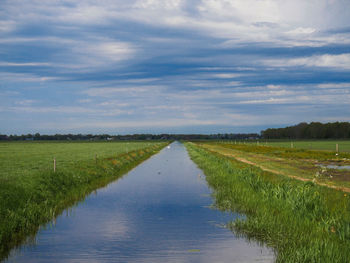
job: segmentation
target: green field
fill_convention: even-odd
[[[313,173],[313,163],[303,164],[305,168],[295,166],[301,165],[304,158],[318,158],[324,161],[328,158],[334,158],[335,154],[323,151],[320,153],[313,151],[251,145],[241,145],[213,142],[186,143],[191,157],[205,173],[208,183],[214,191],[215,203],[218,208],[223,210],[241,213],[245,215],[244,219],[237,219],[227,225],[237,234],[260,241],[269,246],[274,248],[277,253],[276,262],[350,262],[350,201],[349,194],[323,186],[318,185],[319,178],[308,178],[309,174],[299,175],[301,179],[307,179],[311,181],[296,180],[290,177],[288,173],[296,173],[310,168]],[[274,167],[269,166],[272,162]]]
[[[284,147],[253,143],[232,143],[216,141],[203,141],[196,143],[211,151],[216,152],[225,156],[229,156],[241,161],[258,167],[266,171],[285,176],[302,180],[307,180],[326,185],[330,187],[345,188],[342,190],[350,191],[350,170],[346,169],[335,169],[329,167],[350,166],[350,153],[346,152],[335,153],[334,151],[318,150],[310,150],[299,148],[292,148]]]
[[[261,139],[260,144],[271,146],[283,147],[300,149],[319,150],[336,151],[336,144],[338,144],[338,148],[339,152],[350,152],[350,140],[305,140],[307,141],[302,140],[282,141],[266,141],[262,140]]]
[[[39,171],[48,171],[53,169],[53,159],[56,158],[57,170],[71,169],[73,167],[78,163],[84,161],[93,161],[96,154],[98,158],[112,157],[124,153],[144,148],[155,143],[145,142],[0,142],[0,179],[17,180],[19,177],[28,176]]]
[[[29,235],[35,235],[40,225],[49,221],[58,215],[66,208],[81,200],[92,191],[107,184],[113,180],[118,179],[128,171],[166,146],[170,142],[9,142],[0,144],[0,260],[6,257],[11,249],[22,242]],[[53,171],[53,158],[56,158],[56,172]]]

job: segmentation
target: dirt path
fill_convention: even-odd
[[[261,165],[248,160],[241,157],[237,154],[231,153],[225,153],[221,151],[220,151],[219,147],[206,147],[203,145],[200,146],[206,149],[228,157],[232,157],[238,161],[257,167],[265,171],[273,173],[279,175],[287,176],[287,177],[306,182],[311,181],[321,186],[326,186],[326,187],[338,190],[345,192],[350,193],[350,188],[337,186],[330,185],[323,183],[315,181],[311,179],[295,176],[279,171],[267,168]],[[227,151],[229,149],[223,148]]]

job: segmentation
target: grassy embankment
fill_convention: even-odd
[[[40,225],[53,219],[66,208],[81,200],[92,191],[120,177],[135,166],[163,148],[168,143],[132,142],[84,142],[80,143],[74,142],[15,142],[11,143],[0,143],[0,260],[6,257],[10,249],[19,244],[29,235],[34,235],[38,230]],[[56,172],[53,172],[53,158],[56,158]]]
[[[208,183],[214,190],[215,201],[218,208],[229,210],[245,214],[246,218],[230,223],[230,227],[236,232],[263,242],[274,248],[277,254],[276,262],[349,262],[350,258],[350,200],[348,194],[315,184],[311,182],[305,182],[265,171],[251,164],[240,162],[230,156],[225,156],[201,144],[186,143],[191,157],[205,173]]]

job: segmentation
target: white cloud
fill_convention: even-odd
[[[213,125],[216,123],[215,120],[204,120],[182,119],[178,118],[170,119],[165,120],[136,120],[138,121],[133,120],[129,121],[104,121],[82,122],[78,122],[70,124],[70,128],[74,129],[89,128],[102,128],[100,127],[107,128],[143,128],[147,127],[151,128],[158,127],[176,127],[180,126],[203,125]]]
[[[170,10],[179,9],[185,1],[181,0],[163,1],[165,0],[138,0],[133,5],[134,8],[147,9],[161,9]]]
[[[36,100],[24,99],[25,100],[21,100],[15,101],[15,104],[25,106],[29,106],[37,102]]]
[[[23,83],[27,82],[40,83],[48,81],[62,80],[61,79],[60,77],[39,76],[37,76],[32,73],[18,73],[6,72],[2,71],[4,72],[0,72],[0,79],[3,81],[11,82],[16,83]]]
[[[142,1],[142,8],[134,10],[130,8],[130,17],[123,17],[126,19],[131,19],[155,25],[164,25],[177,28],[183,28],[195,30],[211,36],[226,38],[232,39],[226,45],[231,46],[238,43],[251,42],[266,42],[290,46],[302,45],[321,46],[338,39],[318,36],[311,34],[319,31],[344,25],[345,21],[349,22],[350,11],[344,11],[345,2],[340,1],[330,2],[327,0],[313,0],[309,1],[295,0],[238,0],[234,1],[222,0],[209,0],[196,2],[180,1],[170,4],[173,1],[149,1],[146,3]],[[196,10],[194,14],[186,12],[185,6],[192,5],[192,10]],[[306,39],[304,35],[312,35]],[[288,35],[288,39],[285,39],[284,35]]]
[[[302,35],[315,33],[313,32],[317,31],[313,28],[307,28],[299,27],[290,31],[286,32],[286,34],[294,35],[298,35],[300,34]]]
[[[316,55],[308,57],[295,58],[289,59],[273,59],[263,60],[262,63],[269,66],[276,67],[293,67],[297,66],[314,67],[325,67],[338,69],[345,70],[350,70],[350,53],[344,53],[346,54],[334,55],[328,54],[320,55]]]
[[[0,96],[2,97],[6,97],[19,95],[21,94],[17,91],[9,90],[2,90],[4,91],[0,91]]]
[[[50,66],[53,64],[49,63],[36,62],[22,63],[5,62],[0,61],[0,66],[18,67],[31,67],[46,66]]]
[[[88,95],[92,97],[104,97],[117,96],[121,94],[126,94],[130,95],[139,96],[141,92],[142,93],[148,93],[149,96],[153,96],[155,91],[156,92],[163,88],[162,87],[156,86],[141,86],[137,87],[118,87],[98,88],[91,88],[83,91],[82,93]]]
[[[108,6],[104,6],[102,2],[99,6],[98,4],[86,3],[82,2],[73,8],[65,8],[61,10],[64,12],[60,12],[56,19],[64,23],[68,23],[67,22],[80,25],[87,25],[106,24],[113,15],[113,9],[109,9]]]
[[[124,81],[127,83],[142,83],[155,82],[161,80],[160,78],[141,78],[137,79],[128,79]]]
[[[79,98],[78,103],[83,103],[83,104],[92,102],[92,100],[90,99],[80,99]]]
[[[120,41],[113,40],[105,38],[91,38],[93,39],[84,40],[70,41],[69,45],[67,45],[67,49],[71,52],[65,54],[66,50],[59,54],[59,58],[61,62],[56,64],[59,67],[77,70],[79,71],[84,70],[84,71],[89,70],[93,71],[97,68],[109,67],[112,62],[115,67],[117,62],[122,62],[135,56],[137,50],[132,44]]]
[[[129,103],[123,103],[117,100],[108,100],[110,101],[105,101],[98,104],[98,106],[107,107],[111,107],[115,108],[116,107],[121,108],[130,107],[133,105]]]
[[[270,89],[279,89],[282,87],[279,85],[267,85],[267,88]]]
[[[0,21],[0,32],[9,32],[14,30],[16,25],[16,23],[15,22],[11,20],[6,20],[8,21]]]
[[[295,66],[299,66],[299,65],[303,66],[314,67],[312,66],[323,67],[327,67],[343,69],[349,70],[350,68],[350,54],[346,53],[348,54],[333,55],[325,54],[325,55],[302,58],[293,59],[288,62],[288,64]]]
[[[221,73],[217,74],[213,74],[213,77],[218,78],[228,79],[232,78],[236,78],[242,76],[242,74],[232,73]]]
[[[350,91],[350,83],[325,83],[321,84],[318,84],[317,87],[324,89],[346,89],[349,93]]]
[[[243,1],[229,1],[225,0],[223,1],[209,0],[207,1],[202,1],[201,5],[197,8],[203,13],[206,14],[210,17],[216,18],[216,19],[224,17],[224,18],[232,20],[237,20],[253,22],[263,21],[268,22],[276,22],[280,19],[280,15],[279,11],[278,6],[275,1],[266,0],[264,1],[247,0]]]
[[[236,86],[241,86],[242,84],[242,82],[238,81],[230,81],[228,82],[223,86],[231,87]]]
[[[113,42],[103,41],[103,42],[97,45],[94,44],[87,48],[87,52],[88,51],[90,55],[102,56],[109,60],[116,61],[123,60],[128,58],[135,53],[135,49],[131,47],[131,45],[126,43],[120,42]]]
[[[97,116],[108,116],[127,115],[132,113],[132,110],[123,110],[116,108],[110,109],[106,109],[95,107],[68,106],[31,106],[34,101],[29,103],[25,103],[25,99],[23,102],[15,103],[21,106],[2,107],[0,111],[3,112],[26,113],[35,113],[43,115],[46,115],[51,113],[67,115],[74,115],[78,114],[84,116],[90,116],[88,115]]]

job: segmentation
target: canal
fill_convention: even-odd
[[[203,174],[190,159],[185,148],[181,143],[175,142],[131,171],[123,177],[90,195],[75,207],[67,210],[53,222],[41,228],[34,240],[30,240],[23,246],[12,251],[10,257],[6,262],[274,262],[274,254],[272,250],[245,239],[237,237],[229,230],[224,227],[225,223],[236,218],[237,214],[222,212],[210,207],[213,201],[210,195],[211,191],[208,187]]]

